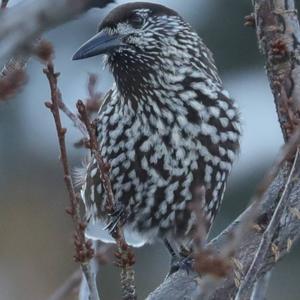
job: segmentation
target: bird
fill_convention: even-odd
[[[190,24],[174,10],[160,4],[144,2],[132,2],[115,7],[100,23],[97,33],[81,46],[74,54],[73,61],[100,55],[104,56],[104,63],[113,75],[114,83],[106,95],[97,117],[97,137],[99,145],[99,152],[110,168],[109,176],[115,200],[116,212],[113,216],[107,214],[105,190],[101,181],[96,159],[92,156],[85,170],[81,192],[89,222],[86,234],[89,238],[109,243],[114,241],[107,226],[122,224],[126,241],[131,246],[138,247],[158,241],[164,241],[170,249],[191,248],[199,221],[204,224],[206,236],[216,216],[223,198],[227,180],[240,147],[241,128],[240,115],[236,104],[224,87],[211,52]],[[191,208],[195,202],[201,209],[201,215]],[[200,188],[205,191],[202,198],[196,195]]]

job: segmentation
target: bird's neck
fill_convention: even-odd
[[[184,106],[191,100],[191,96],[187,97],[192,89],[203,90],[203,94],[212,93],[222,88],[222,84],[218,76],[213,60],[204,44],[200,43],[200,47],[195,47],[195,51],[190,53],[182,52],[167,48],[163,50],[164,56],[150,55],[146,55],[142,53],[132,52],[115,54],[108,62],[115,79],[117,92],[120,94],[120,98],[127,102],[135,109],[139,106],[144,107],[150,106],[154,103],[161,108],[172,108],[179,103]]]

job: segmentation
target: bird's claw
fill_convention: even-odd
[[[180,270],[184,270],[188,275],[192,270],[192,266],[193,260],[191,254],[190,256],[184,257],[180,256],[178,257],[176,256],[172,258],[171,262],[171,266],[169,272],[167,276],[168,277],[174,273]]]

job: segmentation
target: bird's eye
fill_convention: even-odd
[[[142,26],[144,21],[142,17],[136,14],[133,14],[130,18],[129,20],[131,25],[132,24],[135,28],[141,27]]]

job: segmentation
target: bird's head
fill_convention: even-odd
[[[98,33],[80,47],[73,57],[74,60],[86,58],[102,54],[112,55],[126,51],[133,52],[149,52],[153,51],[153,47],[157,47],[159,52],[162,43],[168,43],[172,45],[172,39],[182,28],[182,20],[176,12],[162,5],[144,2],[135,2],[122,5],[117,7],[109,13],[100,25],[98,29]]]
[[[192,56],[191,50],[194,42],[198,42],[199,36],[192,31],[190,25],[183,20],[175,11],[162,5],[144,2],[135,2],[118,6],[109,13],[100,25],[98,33],[80,47],[73,57],[74,61],[102,54],[107,55],[107,62],[113,71],[122,72],[129,72],[133,70],[137,72],[149,72],[149,68],[156,68],[157,70],[167,65],[166,59],[171,60],[174,65],[179,58],[185,59],[189,54]]]

